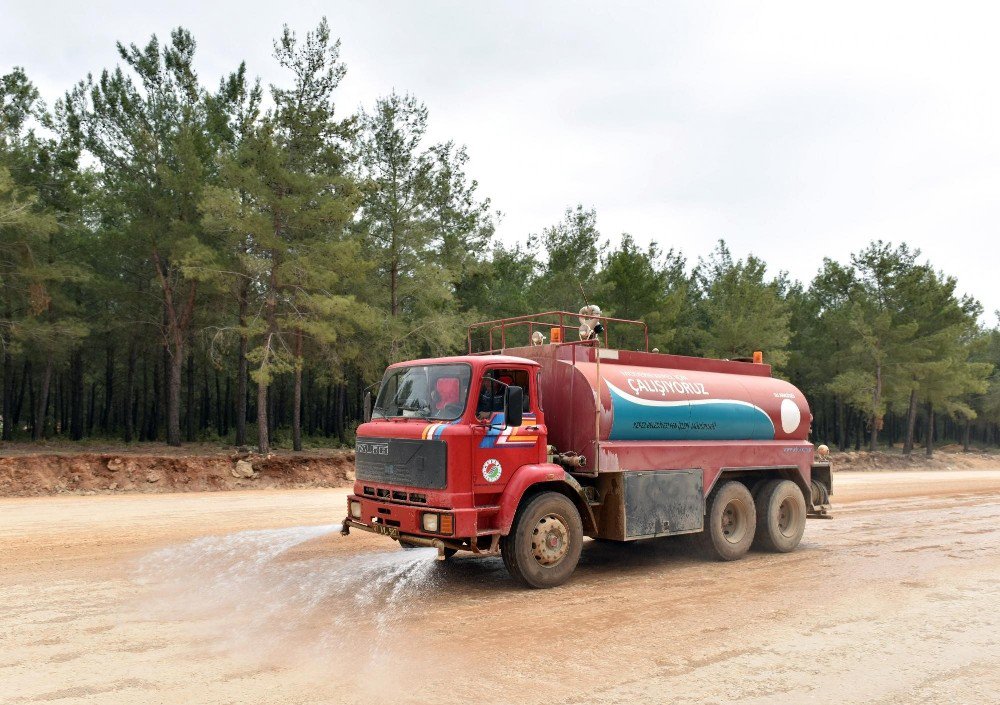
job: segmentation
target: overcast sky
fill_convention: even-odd
[[[757,3],[413,2],[144,2],[0,0],[0,73],[22,64],[50,102],[87,73],[115,64],[115,40],[141,43],[180,24],[192,30],[199,44],[200,74],[210,87],[241,60],[266,81],[285,81],[271,58],[272,42],[284,22],[303,33],[326,15],[349,69],[338,102],[347,113],[392,90],[413,92],[429,106],[432,137],[466,143],[471,156],[470,172],[504,215],[499,232],[504,241],[516,241],[559,220],[567,205],[595,206],[602,234],[614,240],[623,232],[682,250],[692,262],[724,237],[738,257],[752,252],[795,278],[810,281],[825,255],[842,261],[873,238],[907,241],[984,303],[990,324],[1000,304],[998,225],[1000,221],[1000,4]]]

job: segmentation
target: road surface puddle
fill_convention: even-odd
[[[396,625],[420,603],[420,596],[434,585],[437,550],[429,548],[333,556],[326,539],[337,535],[339,524],[250,531],[204,538],[158,550],[140,559],[132,576],[139,589],[137,618],[172,622],[204,632],[204,646],[256,652],[258,656],[288,655],[290,651],[334,654],[349,638],[354,651],[366,649],[372,660],[385,658]]]

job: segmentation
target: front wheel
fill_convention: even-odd
[[[532,588],[551,588],[564,583],[574,571],[580,558],[583,537],[582,520],[576,507],[570,499],[556,492],[545,492],[534,497],[518,512],[509,534],[501,539],[501,554],[508,571],[515,581]]]

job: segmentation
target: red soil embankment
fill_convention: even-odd
[[[352,451],[332,450],[324,453],[279,453],[267,457],[244,453],[218,453],[209,455],[106,453],[22,453],[0,458],[0,496],[31,496],[63,493],[84,494],[128,492],[179,492],[261,488],[339,487],[354,481],[354,455]]]

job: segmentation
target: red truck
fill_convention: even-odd
[[[806,399],[796,387],[775,377],[757,352],[751,360],[704,359],[648,351],[648,331],[643,323],[587,314],[579,329],[566,323],[581,314],[555,311],[470,326],[467,355],[409,361],[389,366],[373,403],[366,397],[366,422],[357,429],[355,485],[341,533],[355,528],[386,535],[405,547],[434,546],[442,559],[462,550],[481,556],[500,554],[510,574],[518,583],[540,589],[565,583],[578,563],[584,538],[618,542],[694,533],[708,554],[720,560],[737,560],[752,547],[787,553],[799,545],[807,517],[827,517],[832,486],[827,450],[808,441],[812,417]],[[635,331],[639,350],[608,348],[610,329]],[[476,340],[486,349],[474,353]]]

